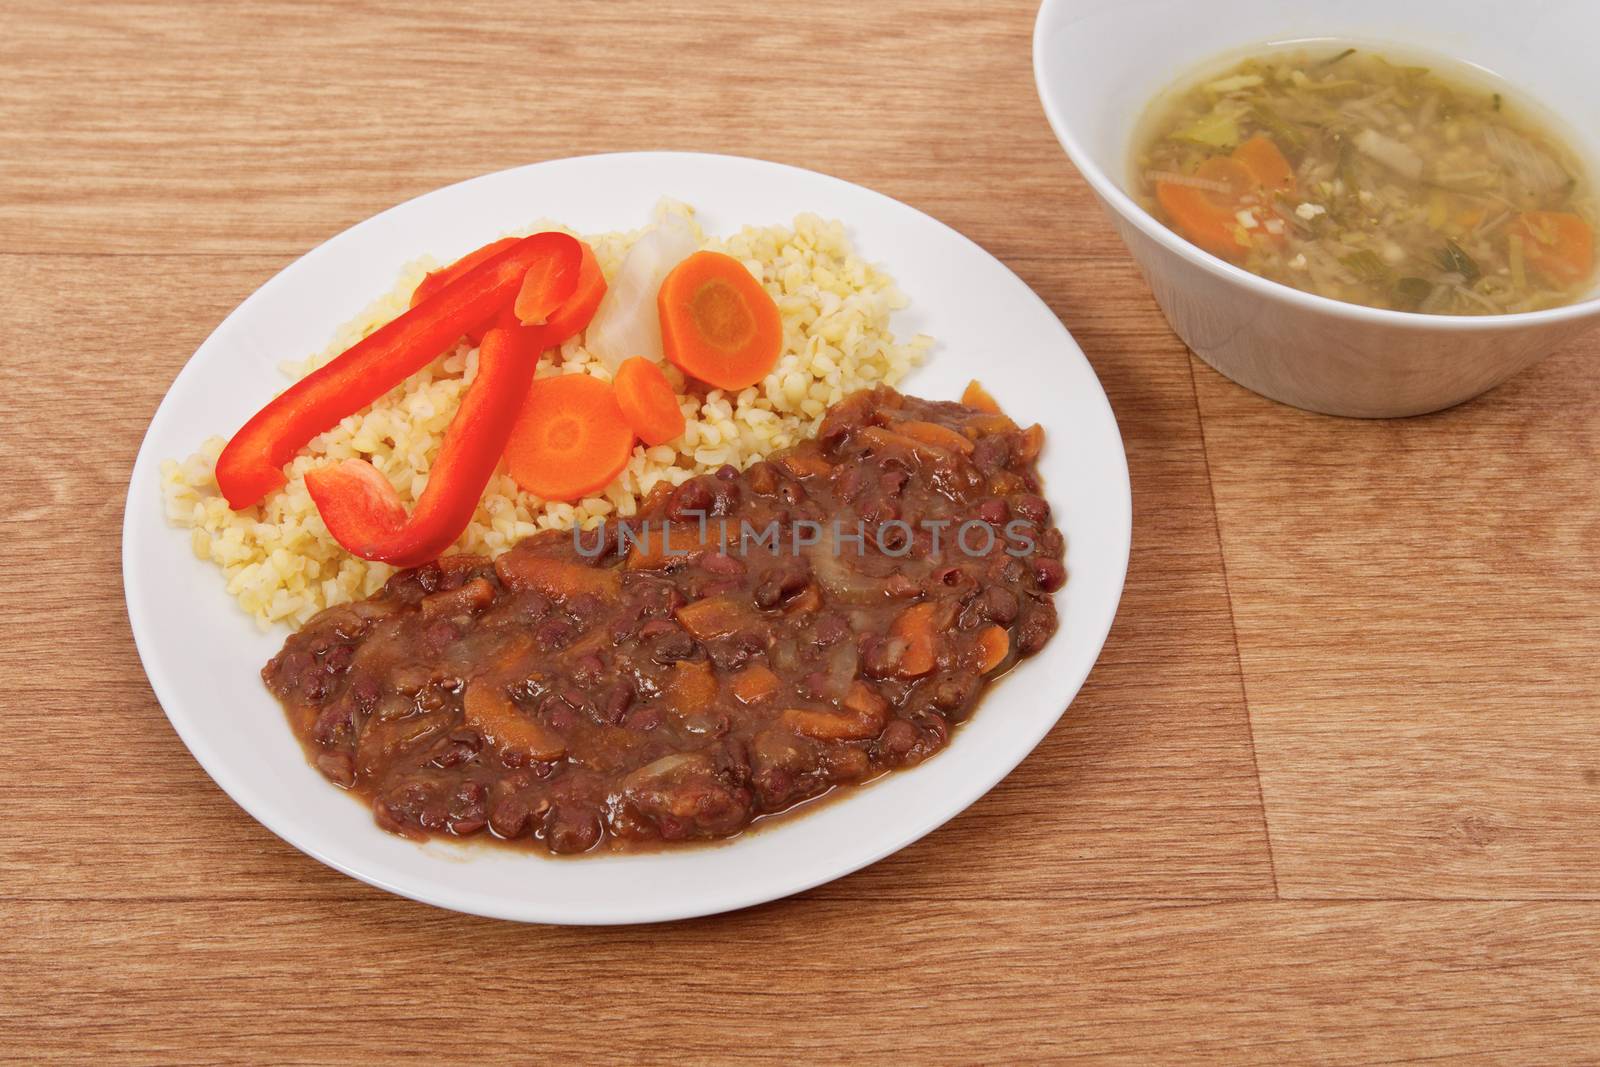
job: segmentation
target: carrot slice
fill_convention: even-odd
[[[961,403],[966,406],[985,413],[998,415],[1002,413],[998,403],[975,378],[969,382],[961,397]]]
[[[588,243],[580,241],[581,257],[576,287],[572,295],[549,315],[545,322],[538,326],[537,345],[542,349],[557,347],[586,328],[592,319],[607,290],[607,284],[593,249]],[[535,297],[530,293],[525,304],[524,294],[529,293],[526,279],[512,308],[520,324],[533,325]]]
[[[778,676],[766,666],[756,663],[731,676],[730,687],[734,695],[742,704],[751,705],[771,697],[778,690],[780,683]]]
[[[713,387],[738,391],[759,382],[776,364],[782,348],[782,321],[775,301],[739,261],[722,253],[701,251],[687,257],[666,276],[657,295],[665,357],[685,372]]]
[[[687,556],[705,551],[713,546],[723,547],[727,530],[724,525],[710,522],[682,521],[681,522],[649,523],[635,536],[629,535],[624,542],[629,549],[625,567],[629,570],[662,570],[671,568]],[[660,503],[647,496],[639,510],[650,513]]]
[[[1228,193],[1196,188],[1169,181],[1158,181],[1156,189],[1157,200],[1178,232],[1201,249],[1223,258],[1239,259],[1249,247],[1238,238],[1237,212],[1240,208],[1240,199],[1256,186],[1255,176],[1243,163],[1228,157],[1217,156],[1204,160],[1194,175],[1204,180],[1224,183],[1230,189]]]
[[[1519,214],[1510,225],[1509,232],[1521,235],[1524,245],[1524,254],[1528,265],[1552,283],[1563,287],[1573,285],[1587,278],[1594,269],[1594,235],[1588,224],[1579,215],[1563,212],[1533,211]]]
[[[494,566],[500,581],[514,591],[532,589],[560,603],[565,603],[581,595],[590,594],[605,599],[612,599],[620,594],[621,582],[619,573],[615,569],[592,567],[566,560],[521,553],[506,553],[496,559]]]
[[[506,449],[507,469],[521,488],[546,500],[571,501],[606,487],[622,470],[631,454],[633,438],[609,384],[587,374],[567,374],[535,380],[530,388]]]
[[[1002,627],[995,625],[988,625],[977,633],[978,665],[979,673],[988,673],[998,667],[1004,660],[1009,651],[1010,641],[1008,632]]]
[[[1256,135],[1237,146],[1231,156],[1249,171],[1257,184],[1269,193],[1293,191],[1296,185],[1294,169],[1271,139],[1263,135]]]
[[[841,702],[842,709],[786,709],[780,717],[795,732],[820,740],[841,741],[870,739],[881,733],[888,721],[890,706],[888,701],[873,685],[857,678],[850,686]]]
[[[617,402],[625,418],[635,433],[647,446],[662,445],[683,435],[686,423],[676,395],[658,365],[645,357],[633,357],[624,361],[616,373],[614,384]]]
[[[773,461],[797,478],[812,477],[828,477],[835,467],[818,453],[803,448],[786,454]]]
[[[499,254],[517,243],[519,239],[507,237],[490,243],[463,256],[447,266],[428,273],[414,290],[408,306],[414,307],[433,293],[489,258]]]
[[[736,631],[746,617],[740,607],[740,601],[729,595],[719,595],[692,602],[678,609],[675,616],[680,625],[699,640],[707,640],[728,635]]]
[[[719,690],[719,682],[710,662],[677,661],[664,687],[664,693],[669,704],[680,713],[689,714],[705,709],[715,701]]]
[[[927,444],[931,444],[953,452],[969,455],[974,449],[974,443],[954,430],[939,424],[915,420],[897,422],[893,429],[901,434]]]
[[[793,596],[784,609],[785,614],[791,615],[808,614],[818,611],[822,605],[821,595],[815,584],[808,584],[805,588]]]
[[[908,607],[891,622],[890,635],[905,644],[897,669],[901,676],[914,677],[926,674],[935,667],[937,634],[936,619],[937,605],[930,602],[921,602]]]
[[[1040,424],[1034,424],[1023,431],[1018,456],[1024,463],[1031,463],[1036,459],[1042,450],[1044,442],[1044,430]]]
[[[566,753],[565,741],[550,728],[520,713],[503,688],[486,678],[479,676],[468,681],[463,698],[463,716],[465,723],[480,733],[490,747],[502,751],[516,751],[526,759],[538,761],[553,761],[561,759]]]

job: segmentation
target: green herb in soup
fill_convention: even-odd
[[[1322,296],[1382,308],[1445,314],[1519,313],[1573,302],[1586,293],[1594,275],[1595,200],[1585,170],[1568,145],[1512,108],[1509,94],[1430,67],[1400,64],[1354,48],[1333,48],[1320,55],[1300,50],[1269,52],[1159,102],[1145,122],[1146,137],[1136,159],[1135,185],[1151,213],[1197,246],[1267,278]]]

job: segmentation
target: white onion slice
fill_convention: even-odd
[[[658,363],[664,359],[657,302],[658,291],[667,274],[700,246],[688,222],[678,215],[668,215],[633,245],[619,267],[586,332],[585,346],[614,372],[627,359],[639,355]]]

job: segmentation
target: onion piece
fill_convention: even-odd
[[[1369,128],[1359,132],[1353,139],[1355,146],[1364,154],[1394,171],[1412,180],[1420,180],[1426,165],[1421,156],[1408,145]]]
[[[680,216],[669,214],[632,246],[612,280],[586,332],[585,345],[614,373],[626,359],[640,355],[658,364],[664,359],[657,296],[663,279],[679,263],[700,248],[690,224]]]
[[[1569,176],[1561,165],[1527,139],[1513,131],[1494,125],[1487,125],[1483,131],[1484,146],[1510,173],[1518,181],[1534,194],[1543,195],[1559,189],[1569,181]]]

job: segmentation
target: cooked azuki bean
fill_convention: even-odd
[[[1050,515],[1050,508],[1047,502],[1040,496],[1029,494],[1019,496],[1012,501],[1012,507],[1020,517],[1036,525],[1041,526],[1048,522]]]
[[[1005,501],[999,498],[990,497],[984,500],[979,505],[977,511],[977,518],[995,528],[1001,527],[1009,517],[1009,509]]]
[[[710,514],[715,498],[712,488],[712,480],[703,476],[689,480],[674,489],[668,497],[665,516],[676,522],[692,522]]]
[[[1015,594],[1003,586],[989,586],[981,593],[979,600],[984,617],[993,622],[1004,626],[1015,620],[1019,609],[1019,601]]]
[[[587,805],[558,800],[547,813],[544,826],[545,842],[553,853],[581,853],[593,847],[599,842],[603,829],[600,816],[597,810]]]
[[[764,609],[775,608],[785,599],[804,588],[810,580],[810,570],[802,557],[780,561],[771,566],[756,587],[753,596],[754,604]]]
[[[1022,616],[1016,627],[1016,642],[1018,651],[1025,655],[1037,652],[1055,631],[1057,623],[1054,611],[1041,609],[1037,607]]]
[[[1062,563],[1055,559],[1047,557],[1036,557],[1033,562],[1035,580],[1042,589],[1047,592],[1054,592],[1063,586],[1066,579],[1066,570]]]
[[[1007,629],[1010,660],[1038,651],[1058,626],[1051,593],[1064,579],[1063,545],[1016,431],[989,415],[876,390],[837,403],[824,420],[821,441],[740,474],[727,468],[654,495],[631,523],[695,522],[704,510],[714,542],[670,568],[630,567],[616,554],[580,555],[571,535],[546,531],[497,558],[451,557],[392,577],[377,598],[327,611],[291,638],[262,673],[323,776],[368,800],[381,827],[406,835],[484,833],[530,848],[566,852],[724,836],[834,788],[921,761],[939,750],[982,696],[977,634],[990,625]],[[962,549],[956,531],[972,520],[995,527],[997,546]],[[909,421],[944,428],[973,442],[969,452],[929,428],[911,445],[894,428]],[[795,532],[839,519],[839,535],[795,545]],[[1021,522],[1034,543],[1017,557],[1009,525]],[[781,539],[740,544],[740,522]]]
[[[657,663],[666,664],[689,659],[695,654],[696,642],[689,634],[675,625],[656,637],[652,644],[652,657]]]
[[[499,837],[509,840],[521,837],[527,830],[532,813],[527,802],[520,796],[512,795],[502,799],[495,805],[489,820],[490,829]]]

